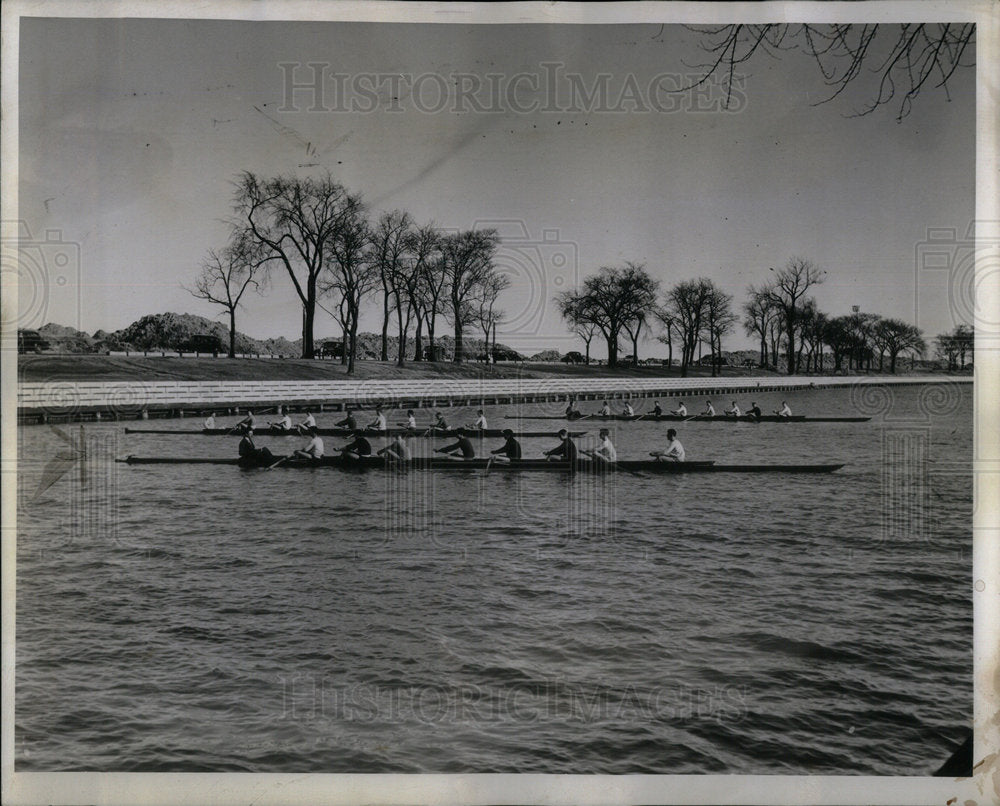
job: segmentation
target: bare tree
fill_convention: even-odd
[[[715,289],[714,284],[706,278],[679,282],[667,292],[664,307],[674,319],[680,338],[682,351],[681,364],[681,374],[686,377],[688,368],[694,361],[695,352],[702,337],[705,324],[706,310],[709,298]]]
[[[761,366],[765,368],[768,364],[768,344],[769,326],[778,315],[778,311],[771,301],[768,295],[769,290],[766,286],[759,288],[751,285],[748,289],[748,298],[743,307],[744,318],[743,322],[744,330],[747,336],[757,336],[759,340]]]
[[[234,207],[238,227],[245,227],[271,260],[278,261],[284,266],[303,308],[302,340],[302,357],[311,358],[314,353],[314,325],[318,294],[318,284],[331,253],[331,242],[340,236],[344,227],[352,226],[363,206],[360,197],[352,194],[328,174],[318,179],[280,176],[268,179],[259,177],[251,172],[244,172],[236,184]]]
[[[679,91],[686,91],[705,83],[714,77],[720,77],[727,87],[726,107],[732,103],[733,80],[738,70],[759,52],[774,58],[788,51],[799,50],[812,57],[831,92],[812,105],[831,102],[856,82],[866,83],[872,75],[877,82],[868,101],[854,116],[866,115],[899,97],[897,122],[911,112],[914,99],[928,86],[946,89],[957,68],[973,66],[971,54],[975,36],[975,23],[907,23],[896,25],[862,24],[774,24],[752,25],[736,24],[690,28],[702,36],[699,46],[709,57],[708,62],[698,66],[703,74],[696,81]]]
[[[266,278],[266,265],[269,259],[265,251],[244,232],[237,231],[228,246],[219,252],[210,249],[192,288],[185,289],[194,296],[223,307],[229,317],[229,337],[228,358],[236,358],[236,311],[240,306],[245,292],[251,287],[260,294]]]
[[[796,257],[789,260],[785,267],[778,271],[769,269],[776,274],[766,292],[766,297],[780,312],[784,327],[788,360],[788,375],[794,375],[797,370],[796,335],[800,310],[805,301],[805,296],[809,289],[821,283],[825,273],[809,261]]]
[[[585,346],[585,364],[590,365],[590,346],[599,329],[597,324],[588,308],[586,298],[574,291],[567,291],[558,295],[555,300],[562,316],[567,322],[572,332],[581,338]]]
[[[388,330],[393,297],[398,317],[402,317],[405,313],[400,309],[401,297],[399,285],[403,283],[402,272],[407,243],[413,224],[411,217],[406,212],[395,210],[382,214],[372,229],[372,254],[374,263],[379,272],[379,277],[382,289],[383,311],[381,337],[381,361],[388,361]]]
[[[496,307],[500,293],[510,285],[510,278],[499,274],[494,271],[490,271],[480,284],[476,298],[477,317],[481,328],[483,329],[487,362],[491,363],[496,360],[493,354],[496,347],[496,333],[497,325],[503,320],[504,312]],[[492,348],[490,342],[492,332],[493,341]]]
[[[370,227],[365,217],[364,206],[359,203],[351,207],[350,213],[341,219],[335,236],[326,241],[328,256],[322,291],[328,294],[336,291],[340,295],[345,337],[343,348],[347,363],[347,374],[354,374],[357,353],[357,337],[361,306],[363,299],[374,290],[379,280],[379,274],[372,248],[372,239]]]
[[[475,321],[476,313],[475,298],[481,284],[488,276],[494,267],[492,261],[499,243],[499,237],[495,229],[470,230],[444,236],[442,240],[442,266],[444,271],[449,304],[447,311],[454,328],[455,353],[454,360],[457,364],[463,360],[463,335],[465,328]]]
[[[705,323],[710,347],[712,362],[712,376],[716,377],[722,366],[722,337],[732,330],[739,318],[731,310],[732,295],[727,294],[717,287],[709,280],[711,287],[705,306]]]
[[[414,361],[423,361],[422,329],[426,321],[429,331],[429,336],[432,346],[434,337],[434,321],[436,317],[444,279],[440,263],[440,236],[432,223],[412,229],[407,238],[406,248],[412,259],[412,275],[414,282],[412,290],[415,316]]]

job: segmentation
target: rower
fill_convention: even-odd
[[[602,407],[598,413],[598,416],[606,417],[611,415],[611,410],[609,404],[606,399],[603,403]]]
[[[300,433],[309,434],[316,426],[316,422],[313,414],[306,409],[306,416],[302,422],[295,427]]]
[[[576,464],[578,457],[578,451],[576,446],[566,429],[559,429],[558,436],[561,441],[560,445],[555,448],[545,452],[545,456],[552,460],[561,460]]]
[[[471,430],[486,430],[488,426],[487,421],[484,415],[484,411],[480,408],[477,412],[477,418],[473,426],[471,426]]]
[[[792,413],[786,401],[782,401],[782,408],[773,412],[778,416],[787,418],[792,416]]]
[[[252,431],[255,427],[256,419],[252,411],[248,410],[247,416],[236,425],[233,430],[240,428],[245,432]]]
[[[205,419],[203,427],[208,430],[215,429],[216,427],[215,416],[215,412],[211,412],[209,416]]]
[[[324,444],[315,427],[310,429],[311,439],[304,449],[294,451],[294,458],[312,460],[318,460],[322,458],[324,453]]]
[[[756,420],[760,420],[762,416],[762,411],[758,405],[754,401],[747,413],[747,417],[751,417],[751,418]]]
[[[521,446],[515,437],[512,429],[503,429],[502,434],[505,439],[504,445],[495,450],[491,451],[492,456],[503,456],[509,461],[516,461],[522,459],[522,451]]]
[[[341,453],[344,458],[356,460],[372,455],[372,448],[370,443],[366,437],[359,431],[354,431],[351,435],[355,438],[350,444],[336,449]]]
[[[634,410],[630,402],[626,401],[624,405],[623,412],[623,416],[627,417],[631,417],[635,416]]]
[[[354,416],[353,412],[350,408],[346,408],[346,416],[340,421],[334,424],[337,428],[345,428],[352,432],[357,431],[358,428],[356,419]]]
[[[286,412],[278,422],[268,422],[268,427],[284,431],[290,431],[292,428],[292,422],[290,417]]]
[[[716,412],[712,403],[711,400],[706,400],[706,408],[701,416],[716,417]]]
[[[687,417],[687,410],[685,405],[683,401],[680,401],[677,409],[670,412],[674,415],[683,417]]]
[[[662,416],[663,410],[658,401],[654,401],[653,412],[654,417],[658,418]]]
[[[456,439],[455,443],[444,447],[435,449],[435,452],[450,455],[454,455],[461,452],[463,460],[471,460],[475,458],[475,451],[471,441],[466,435],[459,435]]]
[[[668,444],[665,450],[661,451],[651,451],[649,455],[655,457],[657,461],[664,461],[685,462],[685,451],[682,444],[677,439],[677,432],[673,429],[669,429],[667,433]]]
[[[417,424],[413,410],[407,410],[407,422],[405,423],[405,427],[411,430],[416,430]]]
[[[600,445],[593,451],[582,451],[597,463],[603,465],[612,465],[616,463],[617,459],[617,454],[616,450],[611,442],[608,429],[600,429],[599,433]]]
[[[238,449],[241,464],[255,464],[264,463],[269,464],[273,461],[273,456],[268,448],[257,448],[253,440],[253,428],[247,428],[245,433],[239,444]]]
[[[378,456],[385,456],[387,460],[401,462],[409,462],[411,459],[411,454],[404,438],[401,434],[397,434],[390,442],[387,446],[378,451]]]
[[[435,420],[432,425],[431,428],[435,430],[440,430],[444,431],[449,430],[448,426],[444,418],[442,413],[439,411],[435,411]]]
[[[581,418],[582,414],[576,407],[575,400],[571,397],[565,412],[566,419],[571,420],[575,420]]]
[[[368,430],[381,431],[387,431],[387,423],[386,418],[380,406],[376,406],[376,417],[368,427]]]
[[[732,403],[732,408],[724,411],[727,416],[740,417],[742,416],[742,412],[738,405],[735,399]]]

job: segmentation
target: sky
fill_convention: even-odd
[[[814,294],[821,309],[836,315],[860,309],[917,323],[930,338],[962,320],[961,287],[925,260],[929,228],[961,263],[964,238],[974,217],[975,145],[974,71],[958,70],[946,92],[929,88],[918,97],[910,115],[897,124],[894,103],[864,117],[850,117],[869,97],[861,85],[828,104],[812,105],[828,93],[813,61],[795,52],[750,61],[731,110],[724,110],[716,87],[695,95],[650,93],[650,84],[673,88],[702,60],[696,33],[677,25],[485,25],[147,20],[22,19],[20,35],[20,161],[19,212],[28,271],[21,285],[21,319],[28,327],[53,322],[89,331],[120,329],[146,314],[170,311],[216,316],[222,311],[187,294],[207,251],[225,246],[234,179],[246,169],[262,175],[326,173],[363,195],[373,214],[397,208],[446,229],[496,225],[504,239],[496,264],[513,282],[501,301],[508,318],[497,339],[523,351],[583,349],[559,319],[551,299],[603,265],[639,262],[665,287],[691,277],[708,276],[742,303],[747,288],[798,255],[828,272]],[[238,316],[237,329],[255,337],[300,337],[301,310],[287,277],[276,272],[268,295],[251,297]],[[571,95],[573,82],[589,90],[602,74],[608,84],[607,104]],[[311,83],[311,63],[322,64],[322,103],[311,88],[287,93],[287,81]],[[321,312],[316,337],[338,336],[335,323]],[[666,355],[666,347],[651,339],[640,346],[640,357]],[[373,301],[361,329],[378,330],[380,305]],[[755,346],[740,330],[725,342],[730,349]],[[460,92],[478,80],[483,87],[475,97]]]

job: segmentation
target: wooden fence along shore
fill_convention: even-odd
[[[290,411],[342,411],[346,406],[369,409],[379,404],[387,408],[416,408],[556,402],[569,400],[612,400],[709,396],[856,386],[861,394],[892,385],[973,383],[970,376],[931,375],[927,376],[878,377],[657,378],[447,379],[384,380],[345,381],[163,382],[31,382],[18,385],[18,424],[26,424],[197,416],[214,410],[219,416],[249,409],[274,409],[280,405]]]

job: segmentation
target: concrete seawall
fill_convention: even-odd
[[[22,424],[195,416],[213,409],[221,415],[247,409],[271,409],[282,406],[289,410],[340,411],[346,406],[370,408],[377,404],[390,408],[405,408],[557,402],[573,397],[579,400],[663,398],[736,394],[821,388],[858,387],[860,391],[893,385],[973,383],[970,376],[927,375],[923,376],[683,378],[625,378],[463,379],[459,380],[425,379],[401,381],[360,381],[126,382],[101,383],[58,381],[18,385],[18,422]]]

